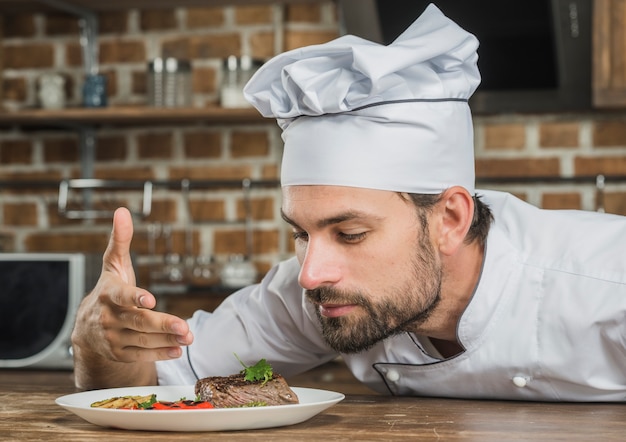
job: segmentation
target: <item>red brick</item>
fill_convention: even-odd
[[[200,67],[198,68],[194,68],[192,74],[192,84],[193,92],[196,93],[210,94],[214,93],[218,90],[216,70],[212,68]]]
[[[100,162],[109,161],[120,161],[127,158],[127,149],[126,138],[121,135],[110,135],[106,136],[100,136],[97,138],[96,157],[96,161]]]
[[[202,8],[187,8],[187,27],[191,29],[208,27],[213,28],[221,26],[224,24],[224,10],[220,7],[206,7]]]
[[[51,43],[26,43],[19,45],[5,45],[4,50],[4,58],[3,63],[5,69],[17,69],[40,68],[52,68],[54,61],[54,49]]]
[[[60,172],[56,171],[47,170],[43,171],[30,171],[24,172],[4,171],[0,170],[0,180],[13,181],[19,182],[34,181],[58,181],[62,179]]]
[[[237,33],[226,33],[224,34],[193,36],[189,38],[189,45],[191,58],[197,58],[201,59],[212,58],[219,58],[224,59],[231,55],[241,56],[241,36]]]
[[[235,23],[243,25],[266,24],[271,24],[273,20],[272,7],[261,5],[259,6],[240,6],[235,8]]]
[[[9,38],[13,38],[18,37],[23,38],[32,37],[36,34],[35,19],[34,14],[13,14],[3,17],[4,21],[4,37]]]
[[[476,177],[554,177],[560,175],[560,164],[558,158],[532,158],[528,159],[476,159]]]
[[[131,74],[131,90],[133,94],[143,95],[147,95],[147,74],[145,70],[140,71],[133,71]]]
[[[37,233],[26,235],[24,242],[26,251],[33,252],[74,252],[97,253],[102,253],[105,249],[108,242],[108,234],[102,233]]]
[[[72,41],[67,43],[65,49],[66,54],[65,57],[65,64],[70,67],[80,67],[83,65],[83,61],[82,50],[78,42]]]
[[[111,63],[122,63],[135,62],[137,63],[146,61],[146,53],[144,41],[130,41],[117,39],[115,40],[108,40],[100,43],[100,62],[104,64]]]
[[[250,208],[252,219],[257,220],[274,220],[274,199],[270,197],[265,198],[251,198],[250,204]],[[237,218],[245,221],[246,213],[245,201],[242,199],[237,201]]]
[[[156,254],[162,256],[167,253],[175,253],[181,256],[186,255],[186,232],[184,231],[173,229],[171,232],[171,249],[168,250],[169,241],[164,237],[161,228],[161,232],[154,243]],[[137,233],[134,237],[132,247],[133,252],[141,254],[145,254],[149,253],[150,248],[147,229],[144,231],[137,231]],[[192,240],[193,244],[193,248],[192,252],[199,250],[199,237],[197,232],[193,232],[193,236]]]
[[[149,181],[154,180],[154,173],[151,167],[130,167],[126,168],[114,167],[98,167],[98,164],[94,173],[94,178],[109,180],[132,180]]]
[[[251,170],[249,166],[243,165],[223,165],[225,166],[197,167],[189,166],[178,167],[178,166],[170,168],[170,179],[185,179],[185,178],[193,180],[242,180],[251,176]]]
[[[299,48],[310,45],[326,43],[338,37],[338,33],[334,31],[308,31],[288,30],[285,34],[285,51]]]
[[[188,37],[178,37],[173,39],[164,39],[162,44],[161,51],[163,57],[173,57],[179,59],[192,60],[192,52],[191,45],[190,41]]]
[[[80,34],[80,28],[77,17],[73,15],[52,13],[45,16],[45,34],[53,36],[66,35],[70,35],[74,36]]]
[[[48,138],[43,140],[43,145],[44,161],[47,163],[72,162],[79,162],[80,156],[78,142],[77,138]]]
[[[35,203],[4,203],[3,212],[3,224],[6,226],[37,226],[38,222],[37,207]]]
[[[255,230],[253,237],[253,254],[270,254],[277,253],[279,249],[278,244],[279,232],[276,230]]]
[[[524,148],[526,140],[525,129],[525,125],[521,124],[486,124],[484,127],[484,146],[485,150],[521,150]]]
[[[584,176],[600,174],[611,175],[624,175],[626,168],[626,157],[620,156],[604,157],[576,157],[574,160],[574,164],[575,174],[579,176]]]
[[[579,147],[579,124],[574,122],[568,123],[556,122],[558,123],[544,123],[539,126],[539,141],[540,147]]]
[[[274,47],[275,43],[275,36],[273,32],[257,32],[251,34],[249,38],[249,45],[251,49],[251,56],[256,59],[262,60],[266,60],[270,58],[275,55]]]
[[[548,209],[581,209],[582,207],[581,197],[580,193],[574,192],[568,192],[564,193],[544,193],[542,196],[542,207]]]
[[[285,10],[285,20],[288,22],[319,23],[321,20],[321,4],[310,2],[312,3],[292,4],[287,4]]]
[[[144,10],[140,11],[140,29],[151,31],[158,30],[168,30],[175,29],[177,26],[176,14],[174,9],[156,9],[152,10]]]
[[[194,199],[190,201],[190,211],[192,220],[197,223],[202,222],[211,222],[224,221],[226,218],[224,201],[218,200],[210,200],[204,199],[202,200]]]
[[[161,223],[174,223],[177,219],[177,207],[178,201],[171,199],[156,199],[152,201],[150,216],[146,217],[144,221],[148,222],[153,221],[157,221]]]
[[[247,253],[246,246],[246,235],[245,230],[216,230],[214,238],[214,252],[217,254],[243,254]],[[278,249],[278,231],[274,230],[268,231],[263,231],[255,230],[252,237],[253,241],[253,254],[277,253]]]
[[[103,35],[116,33],[117,34],[128,32],[128,19],[129,11],[105,11],[98,13],[98,32]]]
[[[186,158],[194,159],[209,158],[219,158],[222,154],[222,137],[221,132],[215,131],[198,131],[194,132],[188,132],[184,134],[184,150]]]
[[[4,140],[0,141],[0,165],[24,164],[28,164],[32,162],[33,148],[30,140],[22,139],[17,140]]]
[[[279,168],[277,164],[273,164],[269,165],[263,165],[262,170],[262,178],[265,179],[269,180],[278,179],[279,177]]]
[[[157,132],[153,133],[145,133],[137,135],[136,140],[137,138],[138,153],[139,157],[143,159],[149,158],[150,159],[168,159],[172,157],[173,149],[173,137],[171,133],[164,133]]]
[[[269,152],[269,141],[266,132],[233,132],[231,136],[231,155],[235,158],[267,156]]]
[[[607,121],[595,121],[593,125],[593,145],[596,147],[608,147],[617,146],[621,147],[626,146],[626,120],[611,120]]]
[[[604,208],[605,212],[610,213],[622,215],[626,215],[626,192],[606,192],[604,196]]]

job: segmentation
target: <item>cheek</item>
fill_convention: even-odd
[[[296,240],[294,248],[295,252],[295,255],[301,266],[306,256],[306,249],[307,251],[306,244]]]

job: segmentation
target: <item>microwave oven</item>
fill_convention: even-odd
[[[521,2],[491,0],[339,0],[340,23],[343,33],[353,34],[386,45],[396,39],[424,10],[428,4],[433,3],[460,26],[477,37],[480,43],[478,50],[478,65],[481,75],[481,82],[470,101],[471,112],[481,114],[591,111],[592,22],[593,0],[528,0]]]
[[[73,363],[70,338],[77,309],[85,293],[86,277],[86,255],[77,253],[0,253],[0,368],[36,368],[73,369]]]

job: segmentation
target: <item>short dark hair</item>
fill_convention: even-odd
[[[474,204],[474,212],[472,222],[469,230],[464,240],[466,244],[470,244],[476,241],[480,244],[484,246],[486,242],[487,236],[493,219],[493,215],[488,205],[483,202],[477,194],[472,197]],[[409,197],[418,210],[418,215],[424,229],[427,229],[427,215],[440,200],[441,202],[442,194],[421,194],[407,193]]]

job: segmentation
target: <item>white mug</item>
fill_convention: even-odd
[[[42,75],[39,79],[39,87],[38,96],[41,107],[45,109],[60,109],[65,107],[65,80],[60,74],[48,73]]]

